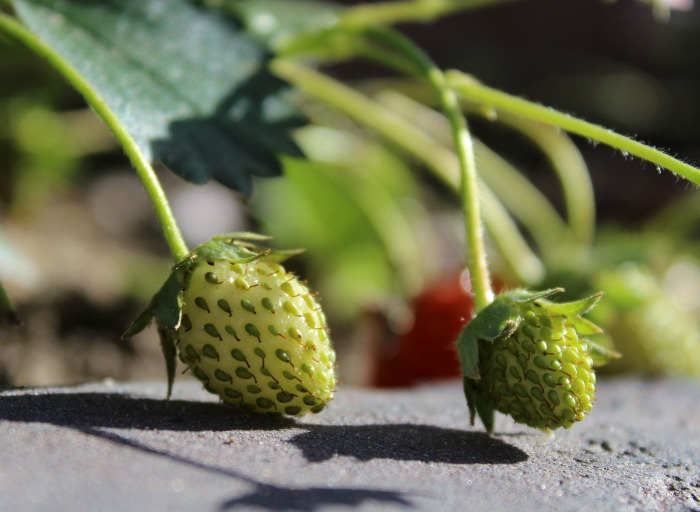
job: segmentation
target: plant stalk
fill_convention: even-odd
[[[458,11],[471,9],[514,0],[408,0],[404,1],[383,2],[372,4],[361,4],[345,11],[340,20],[341,23],[350,26],[389,25],[408,22],[430,22],[440,17],[454,13]]]
[[[570,133],[578,135],[588,139],[597,141],[620,150],[625,156],[632,155],[655,164],[659,170],[666,169],[700,186],[700,169],[677,159],[655,148],[595,124],[578,119],[572,116],[499,91],[486,86],[469,76],[459,71],[449,71],[445,75],[449,84],[461,95],[466,99],[474,101],[484,106],[507,112],[558,127]]]
[[[45,59],[83,96],[86,101],[112,132],[123,148],[135,169],[153,205],[174,261],[179,262],[190,253],[180,231],[159,180],[152,166],[120,121],[96,90],[59,54],[43,42],[25,26],[10,16],[0,13],[0,31],[24,45],[39,56]]]
[[[310,96],[337,109],[364,126],[369,128],[424,164],[439,180],[452,190],[459,194],[459,172],[454,172],[458,167],[455,153],[427,137],[424,133],[387,109],[351,88],[313,69],[290,60],[278,58],[271,62],[270,69],[278,76]],[[488,191],[486,185],[481,183],[483,191],[484,220],[497,245],[502,251],[504,258],[521,280],[528,282],[536,282],[541,276],[541,264],[524,239],[515,224],[494,195]]]

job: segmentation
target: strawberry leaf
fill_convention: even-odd
[[[300,151],[286,132],[301,121],[284,97],[286,85],[266,71],[269,55],[265,47],[250,34],[216,12],[195,6],[185,0],[171,0],[167,2],[143,2],[139,0],[13,0],[12,4],[18,17],[46,44],[52,47],[86,80],[118,118],[145,156],[153,162],[161,162],[186,180],[202,184],[212,179],[247,195],[251,190],[251,175],[276,176],[282,171],[277,156],[281,153],[299,155]]]

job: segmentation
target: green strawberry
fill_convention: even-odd
[[[297,415],[320,412],[332,399],[336,384],[335,370],[335,353],[331,346],[325,317],[316,299],[306,286],[279,263],[291,254],[266,250],[247,242],[264,239],[257,235],[240,233],[215,238],[197,248],[183,261],[176,266],[170,278],[126,335],[132,335],[140,330],[154,315],[158,324],[171,383],[174,375],[174,357],[176,353],[210,392],[218,394],[223,401],[238,408],[258,412]]]
[[[605,306],[596,311],[596,320],[606,325],[606,329],[615,340],[616,347],[625,357],[611,366],[610,371],[629,371],[654,375],[670,375],[680,377],[700,377],[700,332],[697,319],[691,312],[683,310],[674,302],[669,290],[663,286],[660,278],[649,266],[639,263],[625,262],[611,270],[600,272],[596,275],[597,282],[605,286],[609,294]]]
[[[601,332],[597,326],[580,316],[595,306],[602,294],[571,303],[553,303],[545,298],[563,290],[555,289],[541,292],[517,290],[502,294],[491,304],[482,310],[467,326],[460,336],[457,346],[464,377],[464,385],[472,423],[477,412],[489,432],[493,431],[495,410],[511,416],[517,422],[548,431],[561,427],[569,428],[577,421],[581,421],[592,407],[595,390],[594,364],[606,362],[615,356],[584,337]]]

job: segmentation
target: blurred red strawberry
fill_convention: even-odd
[[[456,378],[461,377],[460,368],[455,349],[455,342],[460,332],[473,315],[473,304],[468,273],[464,272],[429,287],[413,300],[412,307],[414,318],[413,325],[389,344],[380,347],[376,356],[372,385],[379,387],[404,387],[428,381]]]

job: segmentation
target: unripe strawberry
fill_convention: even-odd
[[[597,304],[601,294],[569,304],[549,302],[545,297],[562,290],[552,290],[536,293],[517,290],[501,295],[470,322],[457,343],[465,379],[465,389],[473,422],[474,416],[477,411],[490,432],[493,428],[493,410],[511,415],[516,422],[549,431],[561,427],[569,428],[577,421],[581,421],[592,407],[595,390],[594,363],[602,363],[615,356],[584,337],[601,331],[598,327],[580,316]]]
[[[597,282],[605,286],[608,291],[607,307],[596,310],[596,320],[605,325],[606,329],[615,340],[615,345],[625,357],[611,365],[610,371],[628,371],[653,375],[669,375],[679,377],[700,377],[700,332],[697,318],[692,312],[681,309],[669,290],[664,287],[661,280],[647,265],[626,262],[607,272],[599,272]]]
[[[170,292],[155,295],[152,307],[160,328],[164,349],[170,341],[183,360],[208,391],[218,394],[223,401],[238,408],[258,412],[297,415],[320,412],[332,399],[336,384],[335,370],[335,353],[331,346],[325,317],[316,299],[306,286],[279,263],[287,255],[263,250],[244,241],[256,237],[246,234],[215,238],[195,249],[190,256],[175,268],[170,284]],[[164,304],[174,305],[170,297],[175,289],[177,295],[177,320],[158,317],[158,308],[165,310]]]
[[[512,416],[515,421],[536,428],[552,430],[561,427],[569,428],[577,421],[583,420],[585,413],[591,409],[595,391],[595,375],[592,369],[592,360],[588,353],[588,342],[580,340],[575,327],[564,315],[557,315],[549,311],[543,300],[516,306],[523,320],[512,335],[498,338],[491,344],[483,344],[479,354],[479,361],[483,385],[496,410]]]

